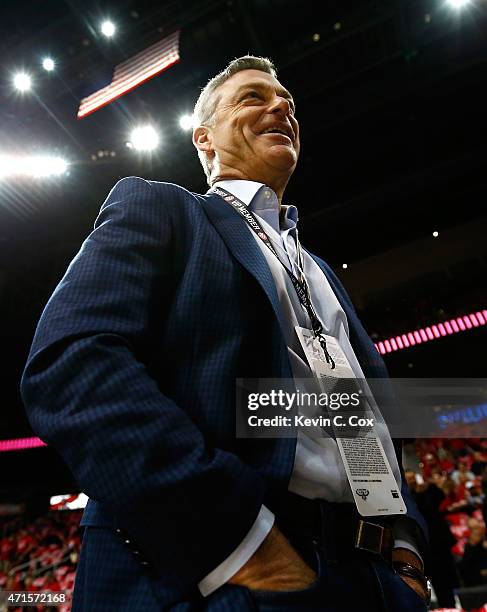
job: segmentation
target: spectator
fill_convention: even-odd
[[[469,457],[463,457],[459,460],[457,469],[452,472],[451,478],[457,486],[458,485],[469,481],[474,480],[475,476],[473,472],[469,470]]]
[[[467,491],[466,496],[466,501],[469,506],[473,509],[484,506],[483,505],[485,495],[482,490],[481,483],[476,481],[467,483],[466,487]]]
[[[483,473],[486,467],[487,461],[487,456],[485,452],[478,450],[473,452],[473,462],[471,466],[471,471],[477,476],[482,476]]]
[[[465,549],[463,557],[460,563],[459,568],[465,586],[477,586],[487,584],[487,542],[485,538],[485,525],[474,519],[470,519],[469,524],[470,534]]]
[[[453,589],[458,586],[458,579],[452,554],[451,549],[455,543],[455,539],[451,533],[448,525],[439,509],[441,502],[446,498],[442,488],[445,477],[436,471],[432,473],[430,479],[422,484],[418,484],[418,479],[415,472],[408,470],[405,474],[408,485],[417,504],[427,523],[430,537],[430,557],[427,561],[427,570],[429,574],[434,588],[439,607],[451,608],[455,607],[455,602]]]
[[[467,504],[464,493],[456,487],[456,483],[451,478],[447,477],[444,482],[442,488],[445,495],[443,500],[440,503],[439,510],[444,513],[457,512],[465,508]]]

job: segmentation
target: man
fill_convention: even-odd
[[[204,88],[196,105],[193,139],[210,185],[217,190],[201,197],[172,184],[129,178],[118,182],[106,200],[91,232],[49,301],[41,317],[22,382],[22,393],[32,426],[44,440],[59,450],[90,499],[81,523],[86,527],[76,582],[74,610],[354,610],[425,610],[426,586],[422,572],[423,522],[403,484],[402,489],[408,515],[361,523],[334,440],[302,437],[256,440],[235,438],[235,379],[312,376],[293,326],[312,327],[328,359],[327,345],[336,338],[357,376],[387,376],[384,364],[358,320],[344,288],[327,265],[298,247],[296,208],[282,205],[283,193],[299,157],[299,130],[291,94],[279,83],[270,60],[248,56],[234,61]],[[392,441],[382,438],[397,480],[401,478]],[[261,223],[258,235],[252,230],[240,204]],[[391,569],[392,554],[404,577]],[[308,289],[298,300],[297,290],[306,281]]]
[[[444,515],[439,509],[441,502],[446,498],[442,488],[446,477],[441,472],[433,472],[428,480],[421,484],[417,483],[415,471],[406,470],[405,478],[413,498],[417,505],[427,524],[429,533],[429,545],[430,553],[429,558],[430,576],[435,592],[437,607],[446,608],[455,608],[455,600],[454,589],[459,587],[455,562],[451,550],[456,542]]]

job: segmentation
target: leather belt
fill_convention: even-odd
[[[392,566],[392,553],[394,541],[392,527],[388,525],[383,525],[376,523],[369,522],[359,518],[355,541],[355,549],[370,552],[382,556],[387,563]]]
[[[329,502],[321,500],[310,500],[288,492],[282,510],[275,511],[277,525],[292,542],[312,541],[314,545],[319,546],[324,558],[330,561],[349,560],[351,555],[359,553],[374,554],[382,557],[388,564],[392,566],[392,552],[394,542],[391,517],[361,517],[354,504]]]

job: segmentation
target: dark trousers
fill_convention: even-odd
[[[197,591],[185,600],[168,605],[162,604],[158,579],[141,572],[140,565],[118,534],[110,527],[86,527],[77,574],[72,612],[296,612],[425,612],[426,607],[421,598],[378,556],[353,549],[354,534],[351,526],[355,511],[353,506],[345,504],[329,504],[325,502],[309,503],[289,494],[283,507],[275,516],[278,526],[318,576],[316,582],[305,590],[286,592],[257,591],[234,585],[224,585],[204,599]]]
[[[428,609],[421,597],[412,590],[381,556],[354,548],[353,526],[358,516],[354,506],[347,504],[332,504],[325,502],[308,502],[290,494],[288,507],[276,518],[278,526],[305,560],[317,573],[317,581],[307,589],[298,591],[270,591],[252,590],[238,586],[226,585],[209,597],[203,609],[211,612],[236,610],[266,612],[423,612]]]
[[[230,585],[223,586],[216,594],[214,602],[211,595],[205,609],[212,612],[237,610],[254,612],[425,612],[427,607],[421,598],[396,574],[381,560],[368,558],[364,555],[347,561],[332,563],[325,560],[319,554],[320,562],[317,581],[310,587],[304,590],[287,592],[256,591]]]

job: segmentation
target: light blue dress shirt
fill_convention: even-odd
[[[267,233],[282,263],[271,252],[249,227],[265,257],[275,281],[284,327],[283,331],[294,379],[309,378],[312,374],[295,331],[295,325],[311,329],[311,320],[301,304],[290,279],[282,264],[287,265],[298,277],[296,240],[298,236],[298,212],[295,206],[280,206],[274,190],[258,182],[242,180],[224,180],[213,185],[225,189],[243,201]],[[294,466],[289,485],[289,491],[310,499],[321,499],[333,502],[354,502],[343,463],[335,439],[298,433]],[[349,334],[347,318],[324,273],[315,261],[303,249],[304,271],[309,286],[312,302],[326,334],[336,338],[357,378],[365,378],[349,340]],[[274,514],[263,506],[254,524],[240,546],[225,560],[199,583],[200,592],[206,596],[228,581],[251,557],[268,534],[274,522]],[[401,476],[393,444],[377,405],[371,407],[377,424],[376,429],[400,489]],[[399,517],[394,527],[395,546],[407,548],[419,555],[407,518]]]

